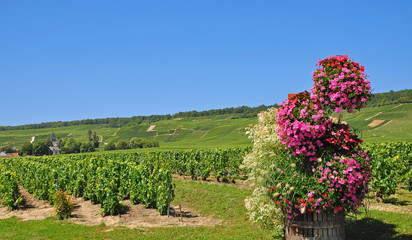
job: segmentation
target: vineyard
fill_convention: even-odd
[[[174,185],[172,181],[172,173],[191,176],[194,180],[200,178],[204,181],[213,172],[217,179],[224,179],[233,180],[234,177],[245,176],[245,172],[241,171],[239,167],[245,154],[250,148],[233,148],[229,149],[165,151],[134,153],[120,153],[93,155],[74,155],[16,158],[2,159],[0,163],[1,172],[0,183],[0,196],[3,200],[3,204],[14,210],[22,201],[18,189],[19,184],[39,199],[52,202],[52,198],[58,187],[59,188],[76,197],[81,197],[101,206],[102,215],[110,215],[121,213],[123,208],[122,203],[123,199],[129,198],[134,205],[140,203],[149,208],[157,208],[161,214],[165,214],[169,203],[174,199]]]
[[[130,153],[116,153],[104,154],[33,157],[1,159],[0,164],[1,173],[0,178],[0,195],[2,204],[13,210],[20,204],[22,200],[18,190],[20,184],[37,198],[51,202],[53,196],[57,188],[61,189],[72,195],[101,205],[102,215],[116,214],[122,211],[122,200],[128,198],[135,204],[142,203],[145,207],[156,208],[162,214],[166,213],[168,202],[172,201],[174,196],[174,186],[171,173],[188,176],[193,180],[205,180],[212,175],[219,181],[227,182],[247,178],[247,170],[241,168],[244,156],[251,150],[246,148],[210,149],[176,150]],[[412,142],[389,142],[387,143],[372,143],[364,144],[363,148],[368,151],[371,158],[373,175],[372,182],[372,190],[376,192],[378,197],[384,197],[394,194],[399,183],[411,179],[411,172],[409,162],[412,157]]]
[[[17,185],[21,185],[37,198],[51,202],[54,193],[59,188],[74,196],[81,197],[94,203],[100,203],[102,215],[115,214],[122,212],[122,199],[129,198],[134,204],[141,203],[148,207],[157,208],[162,215],[166,212],[168,201],[173,200],[173,188],[171,172],[167,169],[158,166],[156,162],[145,161],[140,162],[121,155],[114,156],[108,155],[95,156],[77,155],[59,157],[32,157],[13,159],[2,159],[0,167],[6,171],[2,171],[1,184],[2,188],[0,192],[4,199],[3,203],[10,208],[14,208],[18,205],[20,197]]]

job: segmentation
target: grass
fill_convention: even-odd
[[[360,137],[366,142],[400,141],[412,141],[412,104],[398,104],[396,105],[388,105],[380,107],[366,108],[363,109],[354,114],[343,113],[343,120],[348,122],[351,127],[360,131]],[[373,127],[367,126],[375,120],[384,120],[381,124]]]
[[[412,215],[404,213],[396,213],[383,211],[371,210],[367,211],[369,212],[363,212],[355,217],[354,215],[347,217],[348,223],[346,226],[346,238],[356,240],[356,239],[363,240],[412,240]]]

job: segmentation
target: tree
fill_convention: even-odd
[[[37,156],[49,155],[49,149],[46,143],[41,141],[37,142],[36,141],[33,145],[33,154]]]
[[[24,143],[19,151],[19,155],[21,156],[26,155],[33,155],[33,144],[29,142],[25,143]]]
[[[75,153],[79,153],[80,151],[80,149],[81,143],[77,142],[74,138],[69,138],[63,141],[62,142],[60,146],[61,152],[64,154]]]
[[[143,148],[144,143],[144,139],[140,138],[137,138],[135,137],[131,139],[130,142],[130,147],[134,149],[137,148]]]
[[[159,147],[159,144],[158,140],[151,140],[140,138],[133,137],[129,142],[129,147],[132,148],[146,148],[155,147]]]
[[[2,152],[10,153],[14,153],[15,151],[11,146],[7,145],[5,147],[4,145],[1,149]]]
[[[98,148],[99,146],[99,138],[96,132],[94,132],[93,135],[93,144],[94,148]]]
[[[119,150],[124,149],[128,149],[130,148],[127,142],[123,140],[121,140],[117,143],[116,148],[117,149]]]
[[[81,153],[90,152],[94,152],[95,150],[95,149],[92,143],[91,142],[87,142],[85,143],[81,143],[80,150]]]
[[[89,142],[92,142],[92,132],[89,128],[88,133],[88,138]]]
[[[114,143],[113,142],[109,142],[108,144],[104,146],[104,149],[105,151],[116,150],[116,147]]]

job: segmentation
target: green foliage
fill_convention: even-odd
[[[29,142],[27,142],[24,144],[23,145],[19,151],[19,155],[21,156],[28,155],[33,155],[33,144]]]
[[[53,204],[55,208],[56,214],[59,220],[61,220],[72,217],[71,216],[71,214],[74,208],[72,199],[69,195],[60,189],[61,190],[56,191],[52,198],[53,200]]]
[[[205,181],[212,171],[219,182],[222,178],[226,178],[230,181],[237,177],[242,178],[246,176],[247,172],[239,168],[242,163],[243,158],[250,150],[250,148],[246,148],[209,149],[201,149],[181,150],[165,151],[157,152],[139,153],[139,156],[143,158],[153,158],[157,159],[170,167],[174,173],[182,175],[189,175],[194,180],[201,179]]]
[[[81,153],[90,152],[94,152],[95,150],[95,149],[92,143],[88,142],[83,142],[85,143],[81,143],[80,147],[80,151]]]
[[[62,154],[79,153],[80,151],[81,143],[76,141],[76,139],[72,138],[68,138],[62,141],[61,140],[60,146],[61,152]]]
[[[95,131],[93,134],[92,143],[93,141],[93,146],[94,148],[98,148],[99,146],[99,137]]]
[[[368,107],[373,107],[386,105],[404,103],[412,103],[412,89],[404,89],[406,90],[394,91],[393,91],[382,93],[373,94],[372,97],[367,104]]]
[[[93,152],[95,151],[94,144],[91,142],[84,142],[82,143],[73,138],[68,138],[62,141],[61,141],[60,145],[61,153],[64,154],[78,153]]]
[[[116,145],[116,149],[121,150],[125,149],[129,149],[130,148],[128,143],[126,141],[122,140],[121,140],[119,141],[118,141]]]
[[[84,154],[80,155],[67,155],[40,157],[11,158],[0,159],[0,163],[6,170],[13,169],[16,173],[17,179],[29,192],[34,194],[36,198],[53,202],[52,198],[55,193],[55,182],[57,178],[59,184],[59,188],[66,192],[75,196],[81,196],[86,199],[90,199],[94,203],[100,203],[103,216],[104,215],[120,213],[123,209],[122,199],[129,198],[135,203],[143,203],[145,206],[158,208],[160,213],[164,214],[167,205],[169,186],[172,198],[173,197],[174,185],[172,184],[171,171],[164,167],[162,162],[156,161],[152,158],[141,159],[137,154],[115,154],[87,155]]]
[[[40,141],[33,143],[33,154],[37,156],[49,155],[49,149],[48,145],[44,142]]]
[[[10,210],[16,209],[17,206],[22,202],[22,198],[19,192],[18,185],[18,181],[16,176],[16,172],[13,172],[9,170],[0,163],[0,196],[1,204],[5,206]]]
[[[116,145],[112,142],[110,142],[104,146],[104,150],[107,151],[116,150]]]
[[[146,148],[155,147],[159,147],[159,141],[157,140],[150,140],[142,138],[138,138],[134,137],[129,142],[130,149],[131,148]]]
[[[385,143],[369,143],[363,145],[363,149],[367,151],[370,157],[370,161],[372,169],[372,176],[371,180],[372,190],[375,191],[378,198],[387,197],[396,193],[399,183],[406,181],[411,182],[412,170],[408,162],[412,160],[412,142],[387,142]]]
[[[8,145],[5,146],[3,146],[0,150],[2,152],[10,153],[14,153],[16,151],[13,149],[14,148]]]

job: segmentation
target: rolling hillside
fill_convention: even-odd
[[[226,147],[239,146],[251,146],[251,143],[245,134],[245,128],[257,122],[257,117],[253,118],[242,118],[240,114],[224,114],[220,115],[196,117],[181,117],[158,121],[152,123],[130,124],[120,127],[110,127],[109,124],[88,124],[51,128],[16,130],[6,130],[0,131],[0,146],[9,145],[19,148],[23,143],[31,141],[34,135],[35,141],[48,139],[53,131],[58,138],[63,138],[72,137],[82,142],[86,142],[88,138],[87,131],[90,129],[97,132],[103,142],[117,141],[121,139],[128,140],[134,137],[153,139],[159,140],[161,147],[170,148]],[[370,107],[363,109],[355,114],[350,114],[344,113],[344,120],[349,122],[352,128],[360,130],[363,139],[367,142],[395,141],[399,140],[406,141],[412,141],[412,103],[405,104],[387,105],[379,107]]]
[[[412,141],[412,103],[408,103],[404,104],[387,105],[379,107],[365,108],[355,114],[344,113],[344,120],[348,122],[352,128],[360,130],[362,139],[366,142],[399,141],[397,140],[408,141]]]

